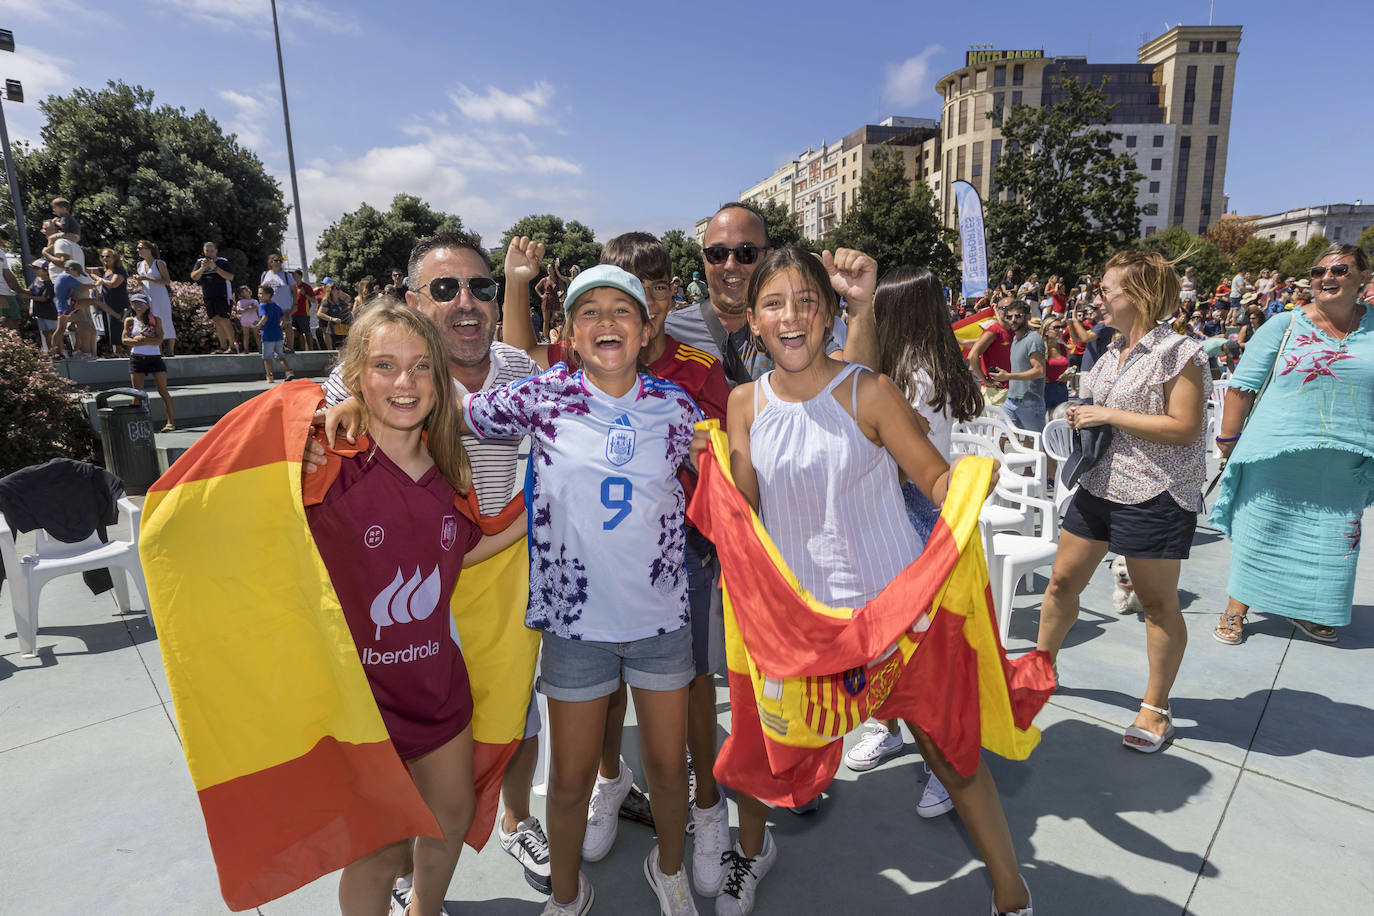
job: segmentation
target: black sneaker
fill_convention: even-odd
[[[651,829],[656,829],[648,797],[636,786],[632,784],[628,794],[618,811],[618,816],[629,821],[647,826]]]

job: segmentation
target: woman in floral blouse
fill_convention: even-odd
[[[1230,646],[1242,642],[1244,621],[1250,608],[1291,618],[1305,635],[1322,642],[1337,642],[1336,628],[1350,623],[1363,512],[1374,500],[1374,323],[1356,295],[1370,276],[1369,256],[1355,245],[1332,244],[1310,272],[1314,300],[1268,321],[1251,339],[1228,388],[1218,444],[1228,459],[1211,521],[1233,539],[1227,606],[1213,636]]]
[[[1055,658],[1079,611],[1079,596],[1108,551],[1124,556],[1144,612],[1150,671],[1140,711],[1122,740],[1126,747],[1149,754],[1159,750],[1173,733],[1168,698],[1186,647],[1187,634],[1177,591],[1181,561],[1189,556],[1205,473],[1204,410],[1211,383],[1200,343],[1175,332],[1168,321],[1179,301],[1180,281],[1172,262],[1151,251],[1127,250],[1109,259],[1100,287],[1104,322],[1118,332],[1105,352],[1094,364],[1080,388],[1093,402],[1069,408],[1068,422],[1075,429],[1109,425],[1111,441],[1100,461],[1080,478],[1080,486],[1065,514],[1052,578],[1043,600],[1037,647]]]

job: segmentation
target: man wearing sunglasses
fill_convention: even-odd
[[[263,272],[258,285],[272,290],[272,301],[281,309],[282,319],[281,324],[285,340],[291,344],[291,315],[295,305],[295,291],[296,279],[292,273],[284,268],[284,257],[279,253],[271,253],[268,259],[268,268]],[[287,347],[285,352],[294,352],[293,348]]]
[[[500,315],[497,283],[492,278],[488,255],[470,235],[447,231],[421,240],[412,250],[408,264],[409,285],[404,301],[433,320],[447,348],[449,372],[458,395],[501,386],[538,374],[542,371],[524,352],[494,339]],[[551,890],[547,840],[539,823],[529,810],[531,785],[538,758],[539,719],[532,697],[524,738],[505,770],[502,789],[504,811],[497,832],[503,848],[522,865],[527,883],[547,894]],[[515,493],[517,460],[521,438],[479,438],[467,434],[461,438],[468,456],[481,513],[491,515],[498,513]],[[331,407],[350,397],[336,367],[325,384],[326,404]],[[323,464],[323,451],[316,444],[307,455],[308,463]]]
[[[730,202],[721,207],[709,223],[703,239],[703,259],[709,298],[669,314],[664,329],[678,341],[720,357],[728,379],[734,386],[756,378],[773,367],[770,357],[754,348],[746,321],[747,295],[750,278],[770,246],[763,218],[742,203]],[[833,336],[826,350],[840,358],[870,366],[876,365],[876,339],[871,301],[849,303],[849,323],[844,347]],[[860,254],[854,262],[872,262]],[[844,274],[847,261],[840,268]]]

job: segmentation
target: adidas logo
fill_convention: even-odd
[[[627,414],[622,414],[614,419],[613,423],[616,425],[628,428],[633,428],[632,424]]]

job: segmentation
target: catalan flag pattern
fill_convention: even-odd
[[[688,516],[716,545],[722,562],[732,726],[715,766],[717,780],[773,804],[795,806],[815,797],[833,777],[840,762],[841,737],[870,717],[907,719],[928,733],[960,773],[973,773],[983,747],[1011,759],[1025,759],[1040,739],[1032,720],[1054,689],[1048,656],[1038,651],[1009,662],[999,640],[976,521],[994,465],[988,459],[966,459],[956,467],[942,515],[921,557],[861,609],[833,608],[816,601],[787,568],[762,523],[732,483],[727,438],[714,421],[706,421],[712,444],[699,458],[701,479]]]
[[[140,551],[183,748],[201,805],[225,901],[235,911],[249,909],[281,896],[392,841],[441,832],[387,736],[326,568],[312,540],[302,504],[301,460],[314,411],[324,400],[315,383],[300,381],[279,386],[230,412],[150,488],[144,506]],[[521,624],[524,608],[517,572],[527,567],[520,545],[462,574],[453,607],[473,686],[475,757],[480,812],[467,841],[479,849],[491,831],[501,773],[522,734],[537,645]],[[247,546],[269,561],[246,565],[238,561]]]

